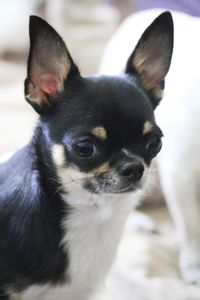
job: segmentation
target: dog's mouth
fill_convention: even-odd
[[[142,186],[141,182],[133,183],[135,184],[123,185],[120,184],[116,185],[111,185],[105,182],[102,184],[98,184],[97,182],[91,181],[86,181],[84,184],[84,188],[95,194],[104,194],[102,193],[109,194],[120,194],[133,192],[137,190],[142,188]]]

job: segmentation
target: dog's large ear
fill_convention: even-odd
[[[139,79],[143,87],[150,96],[154,109],[158,104],[161,99],[162,99],[164,86],[164,79],[169,69],[173,48],[173,22],[172,17],[170,12],[164,12],[154,20],[152,24],[147,28],[141,37],[135,49],[131,55],[127,63],[126,68],[126,73],[136,75]]]
[[[26,99],[35,109],[38,113],[43,114],[49,111],[53,104],[57,101],[59,94],[63,92],[65,82],[71,78],[71,77],[79,74],[79,72],[71,57],[69,52],[66,47],[64,42],[57,32],[44,20],[36,16],[31,16],[29,25],[30,45],[30,51],[28,61],[28,66],[27,77],[25,81],[25,95]]]

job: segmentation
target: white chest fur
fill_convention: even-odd
[[[80,196],[80,189],[77,193],[73,190],[73,198],[70,194],[62,196],[68,204],[72,207],[71,211],[67,215],[63,225],[64,229],[66,233],[62,242],[69,256],[69,268],[67,273],[70,277],[70,282],[65,286],[53,288],[48,286],[34,286],[27,290],[19,300],[53,300],[57,299],[62,300],[88,300],[93,293],[103,281],[113,262],[115,257],[115,253],[122,233],[125,221],[131,206],[134,202],[134,198],[140,193],[110,196],[102,195],[92,195],[90,201],[88,201],[89,193],[82,191],[81,203],[79,202]]]
[[[84,283],[91,285],[95,285],[102,281],[109,269],[114,259],[117,246],[123,230],[123,226],[130,208],[130,201],[121,195],[116,198],[116,196],[112,198],[104,195],[96,196],[93,195],[91,203],[90,205],[80,205],[72,208],[72,210],[70,214],[63,224],[66,229],[66,234],[63,242],[69,254],[70,259],[69,272],[72,282],[80,284]],[[74,203],[74,198],[69,200]],[[96,198],[94,203],[94,197]]]

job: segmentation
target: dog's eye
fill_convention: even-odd
[[[157,154],[161,149],[162,145],[161,137],[157,135],[151,137],[150,138],[147,143],[146,145],[146,149],[153,153],[153,154]]]
[[[92,156],[94,152],[95,149],[93,144],[92,142],[88,140],[83,140],[85,141],[80,141],[74,144],[73,147],[74,152],[79,156],[82,157],[88,158]]]

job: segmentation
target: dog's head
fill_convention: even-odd
[[[66,190],[70,183],[74,181],[83,189],[98,193],[119,193],[132,191],[141,187],[145,172],[151,161],[161,149],[161,140],[162,134],[154,119],[154,110],[161,99],[164,86],[164,78],[168,71],[171,59],[173,44],[173,23],[170,13],[166,12],[159,16],[145,31],[127,62],[124,74],[112,77],[100,76],[82,77],[62,39],[54,29],[43,20],[33,15],[30,19],[30,49],[27,78],[25,82],[25,91],[26,99],[40,115],[40,124],[49,147],[53,163],[58,171]]]

